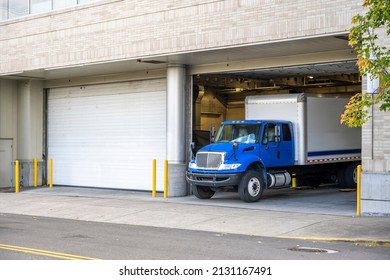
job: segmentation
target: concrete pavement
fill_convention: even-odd
[[[356,217],[355,212],[356,203],[355,194],[350,192],[342,193],[333,188],[328,188],[305,191],[285,190],[265,192],[263,199],[255,203],[245,203],[239,200],[238,195],[234,193],[222,193],[209,200],[200,200],[192,196],[177,198],[170,198],[164,199],[160,193],[153,199],[149,193],[119,190],[66,187],[40,187],[24,189],[19,193],[0,192],[0,213],[18,214],[112,223],[207,231],[225,233],[272,237],[351,242],[369,245],[378,245],[390,247],[390,217]]]

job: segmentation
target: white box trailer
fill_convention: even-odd
[[[361,159],[361,128],[349,128],[344,125],[340,124],[340,118],[349,99],[348,97],[336,96],[332,95],[324,96],[300,93],[301,94],[290,94],[255,96],[250,96],[245,99],[245,108],[246,120],[281,120],[293,122],[293,130],[295,137],[295,165],[305,165],[331,163],[339,162],[358,161]]]

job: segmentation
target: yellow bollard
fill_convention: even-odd
[[[292,174],[292,188],[296,188],[297,186],[296,178],[296,174]]]
[[[359,217],[361,216],[361,180],[362,166],[358,164],[357,171],[357,205],[356,215]]]
[[[168,160],[164,160],[164,198],[167,198],[168,196]]]
[[[15,193],[19,193],[19,162],[17,159],[15,162]]]
[[[152,197],[156,197],[156,159],[153,159],[152,164]]]
[[[34,175],[34,187],[37,187],[38,171],[38,163],[37,158],[34,158],[34,171],[33,169]]]
[[[50,159],[49,162],[49,187],[52,188],[53,184],[53,159]]]

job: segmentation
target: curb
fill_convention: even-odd
[[[374,240],[355,238],[350,239],[346,238],[340,238],[322,237],[318,237],[296,236],[274,236],[275,238],[288,239],[292,239],[309,240],[313,241],[334,242],[343,242],[352,243],[356,245],[370,246],[374,246],[390,248],[390,240]]]

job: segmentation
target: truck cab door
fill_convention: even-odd
[[[277,122],[268,122],[264,127],[261,139],[260,154],[264,164],[267,168],[270,167],[289,166],[293,164],[293,145],[292,141],[291,136],[287,137],[286,132],[287,134],[286,125],[289,130],[288,124],[281,123]]]

